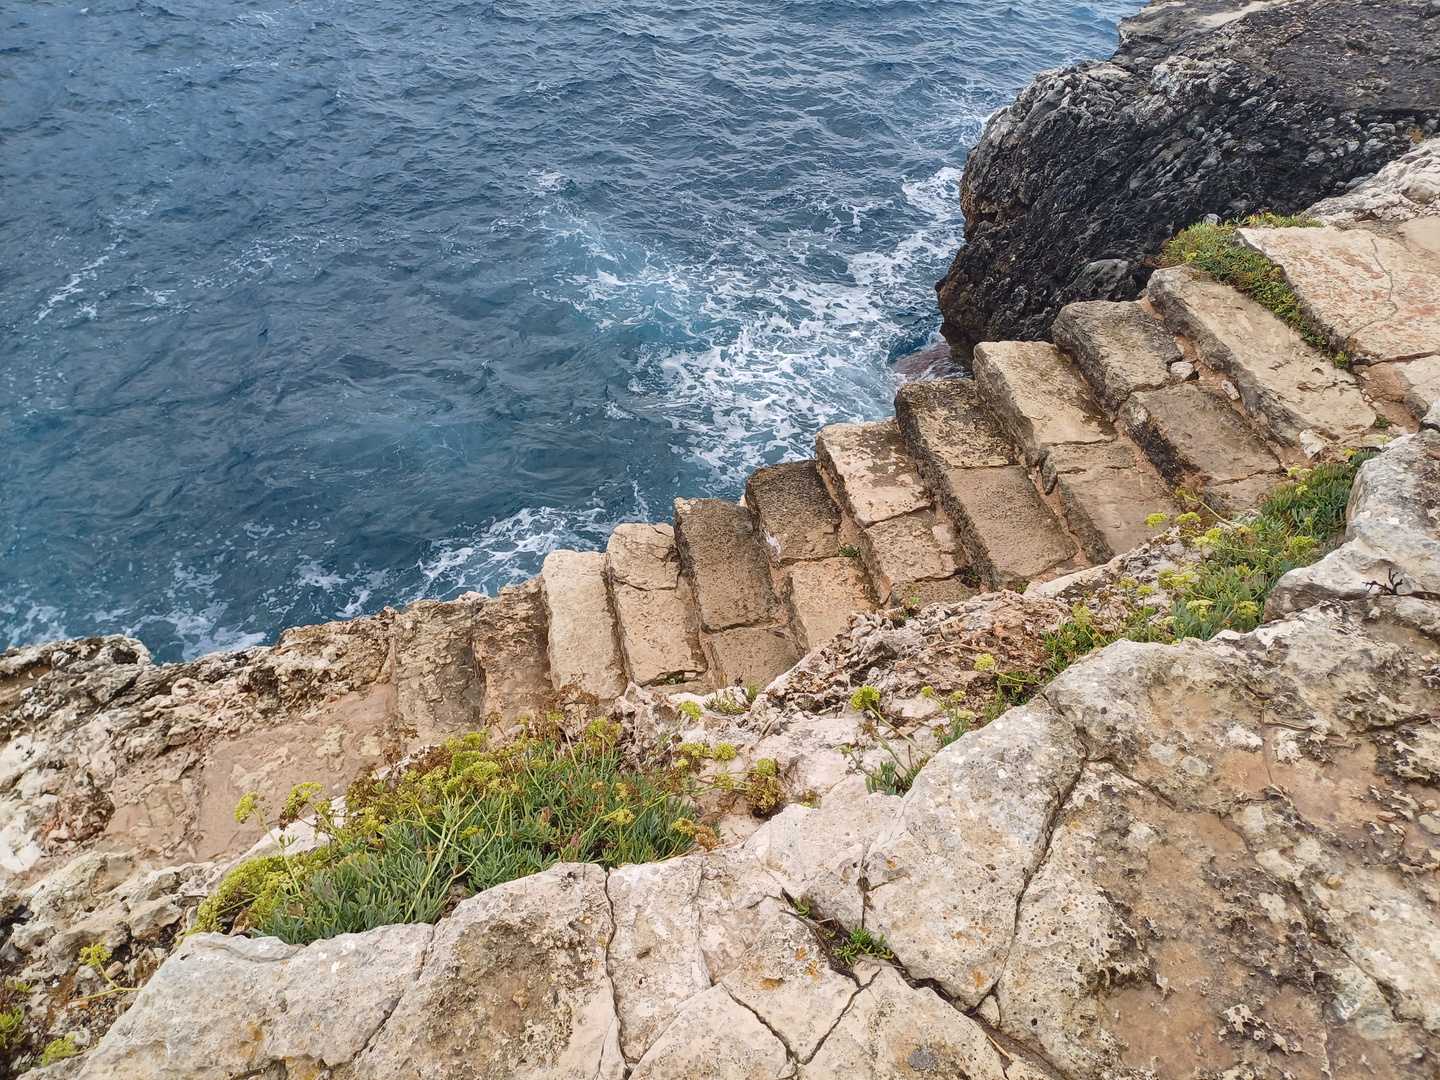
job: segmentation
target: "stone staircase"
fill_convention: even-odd
[[[814,459],[764,467],[749,477],[742,500],[676,499],[673,524],[621,524],[603,552],[552,551],[535,581],[424,609],[447,642],[450,676],[430,649],[431,676],[406,678],[404,656],[397,656],[402,716],[408,693],[463,702],[475,725],[582,701],[604,708],[633,684],[706,694],[726,685],[766,685],[848,625],[852,612],[962,600],[982,590],[1017,589],[1103,562],[1138,545],[1154,532],[1146,517],[1182,511],[1178,490],[1223,514],[1254,509],[1292,466],[1327,458],[1414,426],[1440,395],[1440,250],[1354,228],[1243,229],[1241,236],[1283,268],[1314,323],[1362,366],[1356,375],[1339,367],[1268,310],[1186,266],[1157,271],[1142,301],[1073,303],[1061,312],[1048,342],[991,342],[975,347],[972,378],[901,385],[891,420],[827,426],[817,434]]]

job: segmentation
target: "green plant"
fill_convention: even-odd
[[[844,544],[839,548],[839,553],[842,557],[856,559],[861,557],[861,551],[857,546],[850,544]]]
[[[705,708],[718,713],[729,716],[742,715],[748,711],[748,703],[742,703],[729,695],[717,694],[705,701]]]
[[[0,1007],[0,1050],[9,1049],[18,1044],[20,1034],[26,1015],[26,1011],[23,1005],[15,1004],[6,1004]]]
[[[1162,247],[1161,266],[1194,265],[1217,280],[1249,296],[1287,322],[1308,342],[1329,356],[1340,366],[1348,366],[1348,358],[1333,350],[1328,339],[1305,315],[1298,297],[1284,278],[1283,271],[1263,255],[1245,248],[1235,237],[1236,229],[1242,227],[1312,227],[1322,223],[1302,216],[1284,216],[1262,214],[1249,217],[1240,222],[1200,223],[1183,230]]]
[[[129,987],[118,984],[106,970],[112,956],[110,948],[101,941],[80,949],[78,958],[80,966],[90,966],[108,983],[108,988],[85,999],[89,1000],[115,993],[138,991],[139,987]]]
[[[833,951],[836,960],[845,966],[852,966],[863,954],[882,960],[894,960],[894,953],[888,946],[883,935],[874,935],[866,928],[862,926],[853,929],[834,946]]]
[[[1257,515],[1203,531],[1194,525],[1182,531],[1182,538],[1200,550],[1201,557],[1191,570],[1161,574],[1161,585],[1173,593],[1174,636],[1208,638],[1223,628],[1246,632],[1259,624],[1267,596],[1281,576],[1295,568],[1312,564],[1325,554],[1344,527],[1346,508],[1358,466],[1372,454],[1362,452],[1341,463],[1324,463],[1308,469],[1292,470],[1292,481],[1277,488]]]
[[[311,853],[268,856],[243,864],[226,877],[198,913],[196,929],[251,930],[297,944],[392,923],[433,921],[456,899],[563,861],[593,861],[609,866],[660,860],[714,837],[713,829],[698,825],[685,786],[693,763],[681,750],[672,769],[627,770],[617,747],[619,727],[602,720],[593,722],[581,740],[566,746],[555,727],[528,728],[508,745],[491,748],[484,732],[450,740],[430,750],[415,766],[388,780],[362,776],[348,789],[343,822],[318,798],[318,784],[294,788],[276,824],[282,828],[308,809],[329,841]],[[259,815],[268,833],[261,800],[249,795],[237,808],[237,818]]]
[[[758,696],[760,687],[753,679],[747,681],[745,685],[745,696],[748,703],[753,704]]]
[[[80,1052],[72,1037],[67,1035],[49,1042],[44,1048],[39,1064],[43,1068],[64,1060],[77,1056]]]

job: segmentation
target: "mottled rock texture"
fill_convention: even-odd
[[[1295,213],[1319,199],[1344,194],[1348,185],[1411,150],[1415,137],[1435,133],[1440,106],[1440,9],[1428,0],[1299,0],[1283,3],[1236,0],[1179,0],[1147,7],[1121,24],[1121,46],[1110,60],[1046,72],[991,121],[967,160],[961,191],[967,239],[937,291],[949,336],[966,341],[1045,338],[1060,308],[1073,300],[1133,299],[1144,286],[1164,240],[1210,213],[1232,219],[1264,209]]]

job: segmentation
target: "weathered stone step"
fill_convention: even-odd
[[[814,460],[765,467],[755,471],[746,483],[745,504],[756,511],[773,565],[783,577],[782,597],[793,633],[800,650],[806,653],[847,628],[851,614],[874,610],[875,602],[863,564],[858,559],[841,556],[843,515],[831,497]]]
[[[607,579],[618,629],[621,654],[629,680],[644,686],[691,681],[702,676],[707,667],[699,637],[698,617],[692,604],[690,583],[683,577],[672,526],[665,524],[621,524],[611,533],[606,552]]]
[[[1403,243],[1363,229],[1341,229],[1328,227],[1243,228],[1236,231],[1237,240],[1279,265],[1309,318],[1330,340],[1332,345],[1360,363],[1404,361],[1440,354],[1440,259],[1422,257]]]
[[[777,623],[778,603],[766,544],[756,514],[750,507],[718,499],[675,499],[675,535],[682,568],[693,586],[704,646],[708,652],[717,681],[730,684],[751,682],[763,687],[798,662],[801,653],[790,631]]]
[[[861,424],[841,424],[824,427],[816,437],[817,463],[834,494],[860,530],[858,545],[877,598],[881,604],[897,604],[923,591],[961,598],[974,591],[955,575],[970,562],[950,523],[937,513],[918,467],[905,446],[896,419]]]
[[[522,715],[542,716],[554,686],[548,663],[548,618],[539,577],[501,588],[495,597],[487,599],[476,614],[472,629],[474,665],[481,683],[481,712],[484,723],[494,723],[496,718],[510,722]]]
[[[1094,301],[1073,303],[1062,308],[1051,329],[1055,344],[1071,357],[1111,419],[1117,416],[1126,399],[1135,391],[1161,389],[1171,381],[1170,365],[1182,361],[1182,353],[1172,334],[1139,303]]]
[[[1257,508],[1283,478],[1281,463],[1247,423],[1223,398],[1191,382],[1162,389],[1131,394],[1120,416],[1125,432],[1141,447],[1168,484],[1196,486],[1211,508],[1220,512],[1235,512]]]
[[[787,565],[795,561],[839,557],[841,547],[842,512],[832,499],[814,461],[809,460],[762,467],[751,474],[745,488],[745,504],[757,514],[772,561],[777,565]]]
[[[675,499],[675,535],[682,566],[691,581],[702,628],[712,634],[739,626],[755,626],[772,621],[777,603],[766,548],[756,516],[750,508],[720,499]]]
[[[548,619],[548,653],[552,684],[557,694],[591,694],[603,705],[619,697],[625,690],[626,680],[618,642],[618,630],[607,587],[605,552],[551,551],[543,561],[540,582]]]
[[[1026,463],[1038,467],[1052,447],[1062,444],[1098,444],[1114,441],[1116,433],[1082,375],[1054,345],[1046,342],[987,342],[974,347],[975,381],[980,397],[1025,456]]]
[[[1075,546],[1036,489],[1026,469],[1019,464],[1002,431],[980,403],[973,380],[946,380],[902,385],[895,400],[897,422],[916,461],[943,508],[957,528],[979,574],[991,587],[1015,587],[1048,573],[1070,567],[1076,556]]]
[[[1130,444],[1119,440],[1101,444],[1064,444],[1054,447],[1044,460],[1041,470],[1046,493],[1057,492],[1069,525],[1090,560],[1098,564],[1140,545],[1158,530],[1146,524],[1146,518],[1155,513],[1173,514],[1177,508],[1171,487],[1145,465]]]
[[[1201,362],[1231,378],[1256,429],[1280,444],[1299,447],[1312,458],[1328,445],[1343,446],[1359,445],[1375,421],[1375,413],[1360,392],[1353,376],[1340,370],[1277,316],[1228,286],[1222,285],[1189,265],[1158,270],[1151,278],[1146,294],[1162,313],[1168,328],[1193,340]]]
[[[1169,490],[1130,447],[1122,443],[1080,369],[1055,346],[1044,342],[1002,342],[977,345],[974,364],[978,392],[1022,450],[1028,463],[1040,469],[1045,493],[1057,492],[1067,522],[1088,559],[1102,562],[1135,546],[1155,530],[1143,523],[1150,514],[1175,509]],[[1104,373],[1105,350],[1098,326],[1107,320],[1096,317],[1093,311],[1072,313],[1072,323],[1095,331],[1102,343],[1094,349],[1096,370]],[[1128,381],[1110,380],[1113,401]],[[1141,334],[1134,323],[1121,322],[1131,339]],[[1170,375],[1162,362],[1165,380]]]

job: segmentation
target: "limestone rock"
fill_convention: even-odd
[[[1016,464],[1016,458],[1009,440],[982,405],[973,379],[952,379],[935,382],[908,382],[899,387],[894,402],[897,421],[923,475],[933,487],[948,469],[999,467]]]
[[[934,980],[947,993],[972,1008],[990,991],[1004,964],[1014,924],[1014,902],[1044,855],[1052,818],[1078,774],[1084,750],[1072,728],[1042,702],[1031,702],[935,754],[916,779],[893,821],[870,847],[863,866],[870,886],[867,925],[884,935],[914,978]]]
[[[435,1080],[508,1077],[553,1080],[619,1080],[624,1067],[611,982],[606,972],[605,949],[614,932],[605,886],[605,871],[592,865],[560,864],[542,873],[495,887],[466,901],[436,927],[422,972],[354,1065],[355,1080]]]
[[[476,664],[483,681],[483,714],[486,724],[514,722],[520,715],[542,716],[547,701],[554,692],[548,662],[548,621],[540,579],[535,579],[501,588],[495,597],[485,601],[475,616],[472,628],[472,646]]]
[[[793,1076],[794,1071],[782,1042],[756,1018],[755,1014],[732,999],[723,987],[715,986],[690,1000],[680,1014],[630,1074],[630,1080],[692,1080],[701,1076],[718,1080],[781,1080]]]
[[[446,602],[425,599],[408,605],[395,618],[395,665],[398,709],[401,722],[416,731],[418,739],[427,744],[483,726],[481,707],[482,688],[473,649],[472,632],[474,618],[483,601],[462,599]]]
[[[693,585],[702,628],[712,633],[740,626],[751,626],[769,622],[777,605],[765,545],[753,510],[718,499],[675,500],[675,532],[682,565]]]
[[[1360,362],[1375,363],[1440,354],[1440,257],[1428,260],[1410,251],[1404,243],[1359,229],[1318,228],[1241,228],[1235,234],[1242,243],[1279,265],[1308,315],[1337,348]]]
[[[751,682],[763,688],[792,667],[802,655],[795,641],[784,629],[776,627],[742,627],[711,635],[709,642],[719,676],[728,685],[745,685]]]
[[[859,545],[862,556],[882,605],[897,605],[907,599],[914,583],[949,579],[969,560],[950,523],[929,509],[903,514],[874,524],[862,531]]]
[[[1152,276],[1147,294],[1164,315],[1168,327],[1193,339],[1202,362],[1232,378],[1252,422],[1278,442],[1299,447],[1304,433],[1341,446],[1357,445],[1374,422],[1375,414],[1358,390],[1353,376],[1338,369],[1278,317],[1240,293],[1207,277],[1190,265],[1159,270]]]
[[[817,916],[836,919],[847,927],[861,925],[866,914],[862,883],[867,852],[898,809],[900,800],[894,796],[866,793],[864,778],[852,776],[825,795],[818,810],[796,805],[788,806],[746,842],[760,864],[770,873],[792,899],[807,901]]]
[[[1112,419],[1130,395],[1136,391],[1159,389],[1169,384],[1172,364],[1182,363],[1181,352],[1174,339],[1157,320],[1138,303],[1093,301],[1073,303],[1061,309],[1051,330],[1056,344],[1069,354]]]
[[[1049,451],[1041,471],[1048,489],[1057,491],[1069,526],[1079,539],[1087,557],[1100,563],[1138,546],[1158,531],[1145,523],[1148,516],[1157,512],[1169,514],[1178,510],[1169,486],[1142,464],[1133,447],[1121,441],[1109,443],[1060,445]]]
[[[690,587],[681,577],[679,557],[670,525],[621,524],[612,532],[606,553],[608,581],[626,672],[632,682],[644,685],[693,679],[707,668],[699,642],[697,618],[689,601]]]
[[[703,859],[693,856],[657,864],[623,867],[611,872],[606,886],[615,922],[614,937],[607,948],[608,970],[614,986],[622,1050],[629,1061],[638,1061],[673,1020],[684,1002],[709,987],[710,981],[700,943],[699,914],[695,903],[702,877]]]
[[[1373,229],[1378,225],[1396,226],[1440,216],[1440,139],[1430,138],[1390,163],[1343,194],[1322,200],[1307,209],[1308,216],[1332,224],[1354,224]]]
[[[808,1061],[848,1007],[861,986],[855,980],[834,971],[813,930],[791,914],[778,916],[757,938],[738,965],[721,983],[735,1000],[754,1012],[798,1060]]]
[[[755,470],[746,482],[745,503],[757,513],[773,560],[782,565],[795,561],[837,557],[840,553],[840,511],[831,498],[813,461],[784,463]]]
[[[1434,136],[1440,63],[1433,9],[1428,2],[1252,3],[1241,0],[1189,0],[1144,6],[1122,22],[1115,56],[1040,73],[1012,104],[993,115],[967,159],[961,188],[966,240],[936,291],[950,340],[1043,339],[1060,309],[1076,300],[1133,300],[1144,286],[1162,244],[1180,228],[1213,214],[1235,220],[1265,208],[1295,214],[1320,198],[1343,195],[1348,185],[1415,149],[1407,132]],[[1414,193],[1424,199],[1435,186],[1418,167],[1412,173]]]
[[[791,567],[785,586],[785,603],[801,650],[807,652],[847,629],[852,613],[871,611],[875,606],[858,561],[851,558],[838,557],[796,564]]]
[[[969,1080],[1005,1080],[1006,1074],[999,1054],[989,1042],[982,1028],[930,989],[912,988],[890,968],[880,968],[868,986],[857,994],[853,1004],[815,1056],[800,1069],[801,1080],[884,1080],[905,1076],[965,1077]]]
[[[610,603],[605,574],[605,554],[598,552],[559,551],[550,552],[545,558],[540,576],[549,622],[549,658],[552,681],[557,692],[564,692],[569,688],[593,695],[602,702],[613,700],[623,692],[626,684],[618,643],[615,618]]]
[[[976,382],[982,396],[1023,451],[1029,464],[1038,466],[1053,447],[1060,444],[1105,443],[1113,440],[1116,432],[1104,416],[1084,378],[1058,349],[1046,342],[988,342],[975,346]]]
[[[223,1080],[242,1075],[260,1075],[272,1066],[311,1071],[347,1065],[362,1052],[417,977],[434,928],[423,925],[402,925],[334,938],[301,949],[268,937],[255,939],[208,934],[191,937],[148,984],[98,1047],[85,1056],[79,1075],[86,1080]]]
[[[1435,526],[1440,510],[1440,432],[1424,429],[1419,433],[1396,440],[1382,454],[1362,464],[1350,496],[1346,542],[1315,564],[1291,571],[1278,582],[1266,601],[1266,618],[1275,618],[1301,610],[1326,599],[1354,600],[1380,596],[1389,589],[1405,595],[1440,596],[1440,537]]]
[[[982,577],[994,588],[1012,588],[1050,573],[1069,569],[1077,555],[1074,542],[1069,538],[1035,488],[1026,469],[1018,466],[995,468],[950,470],[937,486],[941,504],[956,525],[962,541]]]
[[[897,422],[893,419],[862,424],[836,424],[822,428],[816,438],[817,463],[854,521],[863,527],[931,506],[918,470],[903,442]]]

